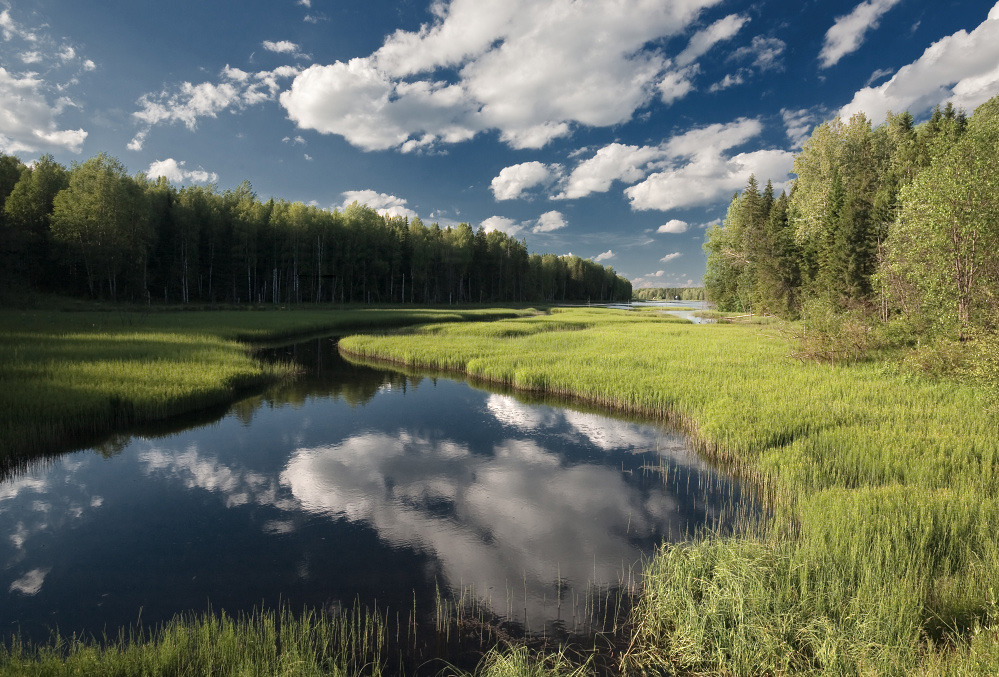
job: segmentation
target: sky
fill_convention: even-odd
[[[526,239],[530,252],[579,255],[611,266],[638,286],[699,286],[706,259],[702,247],[707,227],[723,219],[730,199],[755,174],[760,183],[789,188],[793,157],[817,123],[862,111],[877,124],[890,112],[910,111],[919,122],[947,100],[969,112],[999,92],[999,4],[986,0],[546,0],[243,0],[239,3],[185,0],[38,0],[27,2],[0,1],[0,150],[29,162],[47,152],[66,165],[106,152],[135,173],[166,177],[176,186],[213,183],[222,191],[248,180],[262,201],[272,197],[334,209],[359,201],[383,212],[450,226],[462,222]]]

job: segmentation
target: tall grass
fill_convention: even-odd
[[[503,309],[456,310],[359,309],[347,310],[181,311],[168,312],[108,311],[55,312],[51,311],[0,311],[0,464],[25,455],[56,452],[67,445],[92,443],[100,435],[131,424],[158,420],[228,402],[235,392],[290,375],[290,366],[263,363],[253,358],[245,343],[320,332],[332,334],[351,330],[396,327],[414,323],[507,317],[532,312]]]
[[[775,504],[773,520],[757,534],[734,538],[707,536],[687,544],[664,547],[650,564],[642,600],[633,615],[631,648],[621,666],[630,670],[674,670],[722,674],[856,673],[909,674],[919,670],[972,670],[996,656],[995,594],[999,586],[999,433],[999,416],[988,405],[988,394],[974,385],[918,378],[888,360],[850,365],[804,363],[787,358],[792,349],[779,335],[744,326],[681,324],[641,313],[575,308],[546,316],[493,323],[422,327],[392,336],[351,336],[340,343],[345,353],[455,371],[518,388],[558,393],[667,420],[685,429],[705,452],[756,483]]]

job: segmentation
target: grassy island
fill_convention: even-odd
[[[250,344],[318,333],[334,334],[428,322],[510,317],[532,311],[503,309],[438,310],[432,309],[330,309],[154,310],[107,308],[89,304],[78,310],[1,310],[0,320],[0,462],[91,443],[103,435],[130,425],[154,421],[230,402],[236,393],[291,374],[288,365],[262,364],[250,354]]]

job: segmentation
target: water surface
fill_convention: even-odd
[[[470,591],[500,618],[538,629],[554,623],[571,626],[584,616],[594,596],[617,586],[660,541],[685,539],[697,526],[723,524],[741,503],[739,487],[692,454],[684,439],[653,426],[580,409],[534,402],[449,379],[415,377],[343,361],[331,339],[320,339],[273,351],[272,359],[294,359],[306,370],[302,377],[236,403],[216,420],[185,429],[133,431],[94,448],[38,463],[0,484],[0,632],[44,641],[51,629],[97,635],[137,622],[159,623],[182,611],[224,610],[234,613],[264,606],[339,608],[357,603],[397,609],[432,609],[437,592]]]

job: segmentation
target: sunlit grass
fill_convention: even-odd
[[[65,312],[49,311],[0,311],[0,458],[53,451],[63,446],[90,442],[95,436],[134,423],[157,420],[227,402],[238,392],[291,374],[289,365],[264,364],[250,355],[244,342],[269,340],[312,333],[395,327],[413,323],[508,317],[532,312],[497,309],[458,310],[359,309],[355,310],[178,311],[172,312],[104,311]]]
[[[952,666],[953,656],[994,656],[994,639],[977,640],[974,631],[994,636],[994,597],[999,585],[999,500],[999,416],[988,407],[987,393],[972,385],[918,378],[886,361],[849,365],[803,363],[786,357],[793,350],[781,336],[750,327],[677,323],[643,313],[590,309],[566,309],[551,316],[493,323],[422,327],[392,336],[352,336],[340,343],[347,353],[433,368],[448,369],[519,388],[563,394],[668,420],[688,431],[703,451],[757,484],[775,506],[774,520],[756,536],[739,538],[706,537],[689,544],[665,547],[650,565],[648,584],[633,620],[634,642],[625,662],[629,669],[679,669],[716,674],[857,673],[907,674],[936,664]]]

